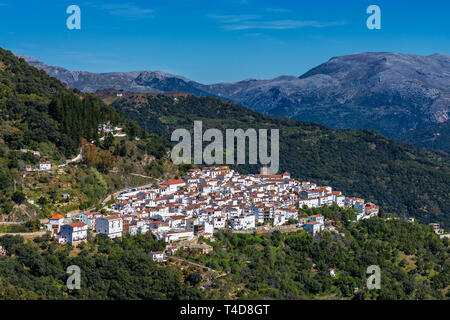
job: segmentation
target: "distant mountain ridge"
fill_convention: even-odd
[[[84,71],[73,71],[57,66],[50,66],[34,58],[21,55],[17,56],[23,59],[32,66],[45,71],[48,74],[67,84],[71,88],[76,88],[85,92],[93,93],[99,90],[111,88],[119,90],[123,90],[141,93],[162,93],[174,91],[183,91],[200,96],[206,96],[211,94],[201,90],[202,85],[186,78],[161,71],[142,71],[120,72],[96,73]]]
[[[450,102],[450,56],[445,54],[435,54],[426,56],[385,52],[359,53],[333,58],[298,77],[290,76],[282,76],[269,80],[249,79],[237,82],[206,85],[178,76],[161,72],[144,71],[104,73],[100,74],[78,71],[71,71],[58,67],[48,66],[32,58],[24,57],[28,63],[67,83],[71,87],[90,92],[108,88],[144,93],[186,92],[200,97],[209,96],[220,97],[240,104],[259,112],[286,116],[298,120],[316,122],[337,129],[349,128],[356,129],[373,129],[389,137],[400,139],[415,130],[448,121]]]
[[[336,129],[351,128],[374,129],[387,136],[394,137],[405,132],[437,123],[446,122],[449,117],[450,95],[450,56],[442,54],[425,56],[391,53],[360,53],[351,55],[333,58],[299,77],[282,76],[271,80],[245,81],[232,84],[213,85],[213,92],[218,96],[226,98],[263,113],[283,115],[295,119],[316,122]]]

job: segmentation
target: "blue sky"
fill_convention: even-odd
[[[205,83],[237,81],[248,78],[271,78],[281,75],[299,75],[334,56],[367,51],[389,51],[429,55],[438,52],[450,54],[450,1],[378,0],[307,0],[288,1],[278,0],[184,0],[116,1],[46,0],[34,1],[0,0],[0,46],[16,53],[32,56],[48,64],[61,66],[73,70],[83,70],[97,72],[144,70],[163,70]],[[369,30],[366,26],[366,7],[376,3],[381,9],[381,30]],[[81,30],[68,30],[66,26],[66,8],[74,3],[81,8]]]

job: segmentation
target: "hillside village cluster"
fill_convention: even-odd
[[[87,229],[114,238],[151,232],[158,238],[170,244],[179,241],[189,241],[201,237],[213,240],[213,231],[227,228],[236,232],[257,230],[258,226],[269,225],[273,228],[284,225],[288,222],[313,234],[323,230],[329,230],[323,216],[315,215],[299,219],[298,207],[312,208],[335,204],[341,207],[353,207],[358,211],[357,220],[368,218],[378,214],[378,207],[372,203],[365,203],[364,199],[346,197],[339,191],[334,191],[328,186],[318,186],[314,183],[292,179],[289,173],[278,175],[270,175],[266,173],[267,168],[263,167],[260,174],[248,175],[240,174],[224,166],[189,170],[183,179],[169,180],[160,184],[158,188],[134,189],[120,194],[112,207],[108,208],[109,214],[105,215],[97,212],[85,212],[69,218],[55,213],[49,220],[47,227],[60,243],[76,243],[87,239]]]

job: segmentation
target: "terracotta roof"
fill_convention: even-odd
[[[166,181],[161,184],[164,185],[169,185],[184,184],[185,182],[183,180],[179,179],[172,179],[167,181]]]
[[[54,214],[49,218],[52,219],[61,219],[65,217],[60,214]]]
[[[113,215],[111,216],[102,217],[105,218],[103,219],[110,220],[121,219],[121,217]]]
[[[74,227],[72,228],[86,226],[86,224],[82,222],[78,222],[69,224],[68,225],[72,227]]]

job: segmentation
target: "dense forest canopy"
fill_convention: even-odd
[[[62,154],[68,156],[77,154],[81,139],[84,138],[90,141],[98,138],[98,129],[100,124],[108,122],[124,125],[126,130],[137,130],[134,135],[140,135],[144,133],[139,127],[126,120],[112,108],[106,105],[96,96],[82,93],[76,89],[67,89],[63,83],[49,76],[43,71],[31,67],[22,59],[17,58],[10,52],[0,48],[0,103],[2,138],[11,149],[28,148],[38,148],[38,144],[44,142],[53,143]]]
[[[214,248],[213,253],[206,255],[196,255],[186,250],[181,254],[209,267],[231,275],[226,281],[216,281],[216,285],[219,289],[213,293],[213,298],[225,298],[232,292],[238,299],[380,299],[385,300],[408,299],[441,299],[449,296],[448,287],[450,280],[449,245],[448,239],[441,240],[427,227],[399,220],[386,221],[379,218],[373,218],[357,223],[351,223],[344,227],[338,227],[338,233],[321,233],[314,236],[304,231],[285,233],[276,232],[263,234],[239,234],[228,232],[219,233],[215,242],[210,243]],[[378,265],[381,271],[381,290],[369,290],[366,285],[367,275],[367,266]],[[345,215],[344,209],[334,208],[315,209],[314,213]],[[334,269],[335,277],[328,275],[329,268]]]
[[[199,289],[183,281],[181,272],[175,268],[168,268],[153,262],[149,256],[149,252],[163,249],[165,245],[160,241],[155,240],[151,234],[127,238],[119,238],[113,241],[107,237],[101,235],[89,242],[81,244],[76,250],[70,245],[61,246],[44,236],[25,243],[23,238],[19,236],[6,236],[0,237],[0,245],[7,250],[8,256],[0,256],[0,299],[122,299],[199,299],[204,296]],[[80,290],[69,290],[66,285],[67,277],[66,269],[72,265],[77,265],[82,270]]]
[[[444,151],[448,154],[450,151],[450,139],[448,138],[450,135],[450,122],[448,121],[441,123],[437,124],[414,130],[414,131],[405,133],[398,136],[397,139],[404,142],[420,146],[426,148],[440,150]]]

